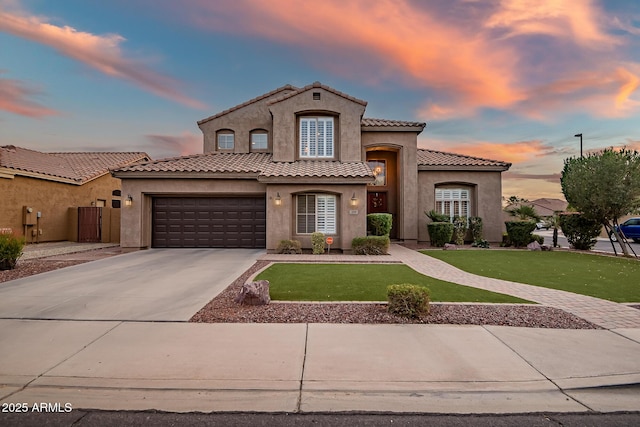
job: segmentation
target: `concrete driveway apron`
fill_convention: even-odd
[[[150,249],[121,255],[0,284],[0,319],[62,319],[85,320],[161,321],[186,321],[251,266],[265,251],[258,249]]]

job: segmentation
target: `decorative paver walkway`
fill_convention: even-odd
[[[625,305],[593,297],[547,288],[480,276],[465,272],[444,262],[399,245],[394,244],[389,248],[390,255],[422,274],[458,284],[510,295],[552,307],[558,308],[580,317],[606,329],[625,328],[640,328],[640,310]]]
[[[296,255],[268,254],[264,255],[259,259],[276,262],[314,262],[329,263],[333,262],[348,263],[402,263],[422,274],[442,280],[458,284],[510,295],[548,306],[561,309],[591,322],[605,329],[628,328],[640,328],[640,310],[621,304],[597,298],[564,291],[486,277],[468,273],[435,258],[424,255],[416,251],[397,244],[391,244],[388,256],[367,256],[332,254],[316,255],[308,254]]]

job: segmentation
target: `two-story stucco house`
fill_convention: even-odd
[[[123,195],[131,195],[132,203],[123,210],[121,245],[126,249],[157,247],[256,247],[274,251],[282,239],[296,239],[309,249],[311,232],[319,231],[334,238],[332,248],[350,252],[352,238],[366,235],[366,214],[376,212],[391,212],[394,221],[391,237],[408,243],[429,240],[424,212],[435,209],[452,216],[481,216],[484,221],[485,238],[500,242],[502,233],[501,196],[501,173],[510,167],[509,163],[417,148],[417,137],[424,129],[425,123],[364,118],[366,102],[316,82],[303,88],[287,85],[197,122],[204,135],[204,153],[144,163],[112,171],[114,176],[122,179]]]

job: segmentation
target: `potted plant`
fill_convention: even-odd
[[[10,270],[14,268],[18,260],[22,255],[22,251],[25,243],[24,238],[15,236],[11,234],[0,234],[0,270]]]

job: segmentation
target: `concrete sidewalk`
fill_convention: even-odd
[[[266,412],[331,412],[338,411],[454,413],[599,412],[640,411],[640,329],[597,330],[550,330],[486,326],[416,325],[262,324],[198,324],[180,323],[0,320],[0,390],[2,402],[23,403],[55,402],[70,403],[74,409],[146,410],[151,409],[175,412],[249,411]],[[27,338],[44,335],[48,338],[37,341]]]

